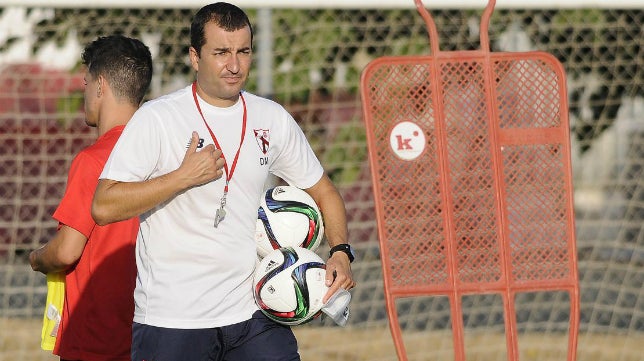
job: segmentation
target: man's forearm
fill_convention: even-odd
[[[204,184],[220,178],[223,174],[224,159],[221,150],[215,148],[212,144],[205,146],[202,150],[197,152],[199,135],[193,131],[191,140],[185,156],[179,168],[164,175],[144,181],[136,182],[119,182],[107,179],[100,179],[92,202],[92,216],[98,225],[103,225],[132,218],[140,215],[169,200],[178,194],[192,187]]]
[[[43,246],[33,251],[29,255],[30,264],[33,270],[45,274],[53,272],[61,272],[66,270],[75,265],[78,260],[81,256],[86,243],[87,239],[82,233],[66,225],[62,225],[53,238]]]
[[[128,219],[135,217],[152,209],[158,205],[170,199],[186,188],[173,176],[173,172],[147,181],[135,182],[119,182],[107,179],[101,179],[97,186],[92,205],[92,216],[98,225],[103,225]]]
[[[46,274],[52,272],[58,272],[66,270],[66,265],[58,262],[55,263],[51,261],[48,262],[47,259],[52,259],[51,257],[47,257],[47,250],[44,246],[33,251],[29,255],[29,259],[32,269],[41,273]]]
[[[330,247],[344,243],[348,243],[348,235],[346,213],[345,206],[342,197],[328,177],[325,174],[318,183],[306,191],[312,196],[317,203],[324,217],[325,234]]]

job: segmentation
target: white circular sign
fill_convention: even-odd
[[[407,121],[403,121],[395,125],[391,131],[390,136],[390,145],[394,153],[400,158],[404,160],[413,160],[422,154],[426,145],[425,136],[421,128],[415,123]]]

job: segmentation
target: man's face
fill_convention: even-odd
[[[193,68],[197,71],[197,78],[201,97],[212,105],[226,107],[234,104],[237,100],[240,92],[246,83],[252,62],[252,49],[250,28],[246,27],[232,32],[225,31],[213,22],[208,22],[204,29],[206,41],[198,55],[194,48],[190,47],[190,57]]]

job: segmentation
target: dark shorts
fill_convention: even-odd
[[[279,361],[299,361],[297,342],[290,327],[279,324],[269,319],[259,311],[253,314],[251,319],[240,323],[222,327],[206,329],[175,329],[158,327],[134,323],[133,328],[132,361]]]

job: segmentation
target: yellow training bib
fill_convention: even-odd
[[[47,273],[47,296],[43,319],[43,324],[41,336],[41,348],[44,350],[53,350],[56,341],[56,337],[62,313],[65,291],[65,272],[59,273]]]

